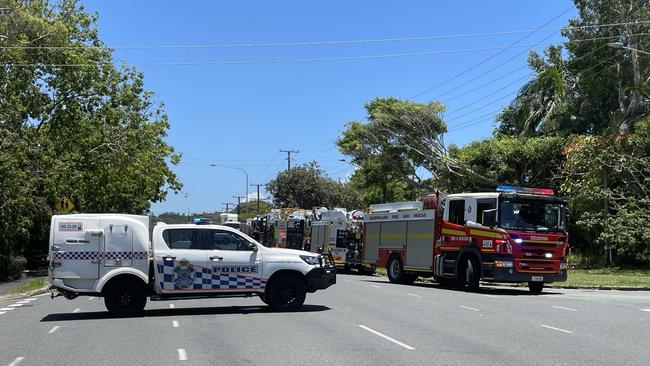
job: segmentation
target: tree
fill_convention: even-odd
[[[169,190],[178,191],[182,186],[168,165],[177,163],[180,157],[164,140],[169,124],[162,105],[152,101],[152,93],[143,89],[143,75],[132,68],[114,66],[111,52],[99,39],[95,25],[97,17],[86,12],[76,1],[64,0],[51,4],[46,1],[24,1],[0,0],[0,89],[0,171],[0,226],[0,256],[25,255],[32,265],[41,264],[47,252],[49,221],[54,201],[68,196],[81,212],[111,212],[146,213],[151,202],[163,200]]]
[[[348,183],[341,183],[333,180],[326,176],[324,172],[318,166],[316,162],[311,163],[296,167],[292,167],[290,171],[283,171],[279,173],[276,178],[267,184],[266,189],[273,197],[273,202],[277,207],[286,208],[299,208],[310,209],[314,207],[343,207],[351,209],[360,208],[362,203],[360,194],[353,186]]]

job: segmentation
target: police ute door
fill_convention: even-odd
[[[211,266],[212,276],[212,284],[215,290],[219,292],[231,292],[248,291],[259,292],[264,290],[266,282],[262,277],[262,262],[261,253],[256,250],[257,246],[243,236],[233,231],[218,229],[209,229],[212,242],[212,249],[208,251],[208,259]]]
[[[155,244],[156,286],[164,293],[178,293],[212,289],[209,285],[210,276],[207,250],[209,246],[204,235],[205,230],[196,226],[183,228],[164,228],[162,232],[162,243],[158,240]]]

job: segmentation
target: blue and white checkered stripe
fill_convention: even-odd
[[[197,266],[193,266],[195,278],[191,289],[210,290],[235,289],[264,289],[267,281],[260,278],[250,277],[250,275],[239,275],[231,273],[212,273],[211,269]],[[165,260],[162,264],[158,263],[156,266],[161,280],[159,283],[161,289],[166,290],[180,289],[174,285],[174,275],[175,261],[169,261]]]
[[[96,260],[102,257],[102,253],[104,259],[110,260],[121,259],[125,260],[129,259],[144,260],[148,259],[148,252],[106,252],[104,253],[96,251],[66,251],[64,252],[54,252],[53,255],[54,259],[65,260]]]

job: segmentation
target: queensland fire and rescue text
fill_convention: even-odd
[[[497,282],[527,282],[531,292],[537,294],[543,291],[544,283],[567,280],[566,256],[570,251],[566,229],[566,200],[555,196],[552,190],[548,189],[501,186],[494,192],[453,194],[443,198],[438,194],[427,196],[423,202],[401,202],[372,205],[364,217],[362,255],[363,266],[385,267],[390,281],[396,283],[411,284],[418,276],[435,278],[441,285],[473,289],[478,289],[480,281]]]

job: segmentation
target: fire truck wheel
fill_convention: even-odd
[[[544,283],[542,282],[528,282],[529,291],[533,294],[537,295],[542,293],[544,287]]]
[[[104,291],[104,302],[107,309],[111,314],[118,316],[132,316],[141,314],[146,304],[147,299],[144,287],[135,280],[129,280],[123,279],[110,284],[108,288]]]
[[[387,273],[390,283],[401,283],[404,275],[401,261],[398,256],[393,256],[389,261],[387,268]]]
[[[304,303],[306,295],[306,291],[305,284],[301,280],[294,276],[290,275],[281,275],[272,282],[267,297],[270,306],[276,311],[297,311]]]
[[[465,282],[469,291],[474,291],[478,290],[479,286],[480,277],[479,270],[479,264],[477,259],[472,255],[470,255],[467,260],[467,263],[465,269]]]

